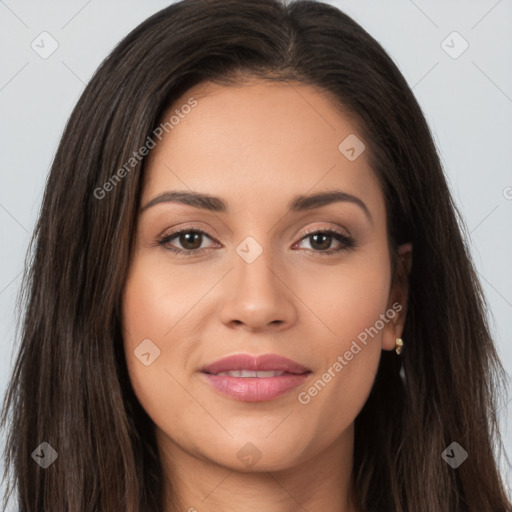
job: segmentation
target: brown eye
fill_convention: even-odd
[[[179,254],[187,256],[196,255],[209,249],[209,247],[201,247],[205,237],[213,240],[206,232],[196,229],[185,229],[166,235],[158,240],[158,244],[170,251]],[[299,243],[305,240],[311,240],[310,244],[311,248],[305,250],[324,255],[329,255],[355,247],[355,243],[352,238],[340,232],[330,229],[324,229],[307,233]],[[332,249],[333,240],[338,242],[338,247]]]
[[[325,249],[329,249],[333,240],[333,236],[328,234],[317,233],[319,234],[315,234],[308,236],[312,241],[311,245],[315,249],[323,250]]]
[[[200,248],[202,240],[202,234],[198,232],[194,232],[190,231],[191,232],[183,232],[177,235],[179,241],[183,248],[189,250],[195,250]]]
[[[350,237],[337,231],[329,229],[317,230],[306,234],[300,241],[311,240],[310,244],[311,248],[306,250],[308,250],[322,254],[323,253],[327,255],[355,247],[355,241]],[[338,242],[339,246],[337,248],[331,249],[333,239]]]
[[[196,254],[205,250],[209,247],[201,247],[204,237],[211,238],[208,234],[201,230],[193,229],[186,229],[166,235],[158,240],[158,244],[173,252],[188,254],[186,253]],[[171,240],[178,240],[171,245]],[[180,247],[175,247],[176,242]]]

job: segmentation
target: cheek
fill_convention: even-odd
[[[308,304],[322,323],[320,327],[322,335],[317,336],[316,348],[309,353],[318,360],[320,354],[322,363],[318,369],[315,380],[301,390],[298,400],[303,407],[305,415],[310,414],[318,424],[323,426],[326,439],[334,438],[339,431],[351,423],[364,405],[373,384],[381,355],[383,329],[386,324],[380,315],[385,315],[388,301],[390,272],[387,261],[384,257],[385,261],[376,259],[360,260],[360,264],[326,268],[315,275],[315,287],[309,287]],[[307,292],[303,288],[302,297]]]
[[[174,434],[186,428],[176,420],[176,411],[189,410],[191,403],[189,374],[198,353],[204,348],[196,341],[202,339],[213,317],[210,309],[205,310],[205,304],[209,304],[208,293],[223,274],[214,270],[202,273],[191,265],[172,266],[169,261],[156,254],[135,254],[126,282],[123,297],[122,319],[125,356],[128,371],[133,389],[142,406],[159,427],[173,425]]]
[[[126,332],[125,347],[132,350],[145,338],[151,338],[162,350],[160,362],[167,357],[163,349],[171,343],[173,353],[180,351],[187,339],[193,337],[193,332],[199,330],[203,321],[200,315],[195,314],[198,305],[218,278],[217,274],[211,275],[203,275],[194,268],[187,269],[185,266],[173,268],[171,264],[163,258],[149,254],[134,258],[126,283],[123,299],[123,326]]]
[[[126,283],[123,296],[122,320],[124,349],[127,367],[133,389],[142,406],[153,420],[166,415],[166,411],[179,406],[175,401],[176,396],[173,392],[173,376],[175,372],[172,366],[172,361],[185,361],[185,349],[178,336],[173,339],[171,352],[161,340],[173,338],[173,332],[180,329],[175,326],[191,306],[176,296],[176,290],[182,289],[179,282],[169,282],[169,278],[164,278],[158,267],[143,259],[134,258]]]
[[[380,315],[385,312],[389,296],[390,278],[390,272],[387,258],[372,258],[355,258],[351,261],[333,266],[318,266],[314,273],[306,272],[301,273],[306,277],[297,278],[294,284],[294,291],[303,301],[309,310],[303,308],[305,319],[311,318],[311,322],[320,321],[322,329],[320,336],[328,352],[330,347],[335,348],[343,348],[347,341],[354,339],[377,321]]]

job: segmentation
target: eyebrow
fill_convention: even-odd
[[[229,208],[227,203],[221,198],[197,192],[183,191],[167,191],[153,198],[141,208],[141,213],[153,206],[157,204],[171,202],[191,206],[200,209],[222,213],[229,213]],[[318,208],[332,204],[336,202],[346,202],[354,204],[361,208],[370,221],[372,220],[369,210],[364,202],[359,198],[355,196],[339,190],[334,190],[308,195],[299,195],[293,198],[288,207],[288,212],[300,212]]]

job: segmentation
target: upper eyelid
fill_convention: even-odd
[[[170,238],[171,239],[178,235],[182,233],[193,232],[198,232],[209,237],[211,240],[216,239],[205,230],[201,228],[189,226],[185,226],[180,228],[175,231],[171,231],[170,233],[159,236],[158,239]]]

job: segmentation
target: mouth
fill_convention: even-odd
[[[245,378],[265,378],[278,377],[288,372],[280,371],[262,371],[240,370],[236,370],[232,371],[228,371],[220,372],[214,375],[227,376]]]
[[[272,400],[282,396],[303,383],[312,372],[310,369],[294,361],[275,354],[267,354],[257,357],[246,354],[240,354],[221,359],[204,367],[201,372],[209,385],[215,390],[221,394],[236,400],[248,402],[259,402]]]

